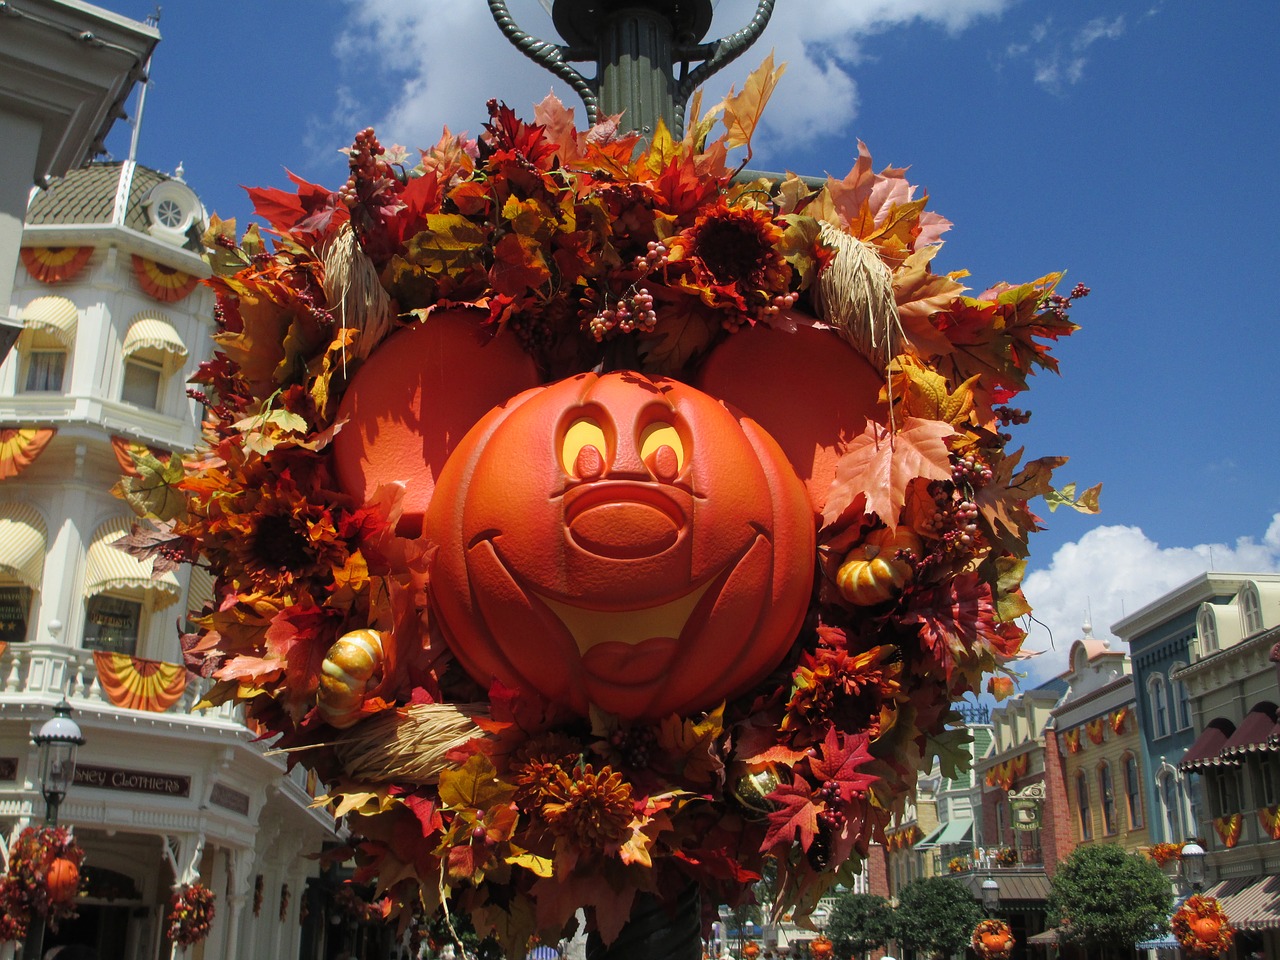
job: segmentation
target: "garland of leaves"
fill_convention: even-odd
[[[1187,898],[1171,918],[1171,927],[1173,934],[1190,956],[1207,958],[1219,956],[1229,951],[1234,938],[1234,930],[1216,898],[1197,894]]]
[[[1016,943],[1009,924],[1003,920],[991,919],[984,919],[975,928],[970,942],[974,950],[982,960],[1008,960]],[[998,946],[989,945],[987,938],[995,939]]]
[[[1148,854],[1159,867],[1164,868],[1168,863],[1181,860],[1182,844],[1171,842],[1158,842],[1148,850]]]
[[[215,913],[216,896],[208,887],[198,881],[179,885],[171,895],[169,912],[166,918],[166,936],[172,942],[182,947],[187,947],[200,942],[208,936]]]
[[[60,859],[72,861],[78,870],[84,859],[84,852],[65,827],[30,826],[23,829],[9,849],[7,870],[0,880],[0,941],[20,941],[25,939],[31,922],[48,922],[56,932],[58,922],[76,916],[75,901],[55,901],[50,898],[47,875],[54,862]]]
[[[330,784],[334,808],[358,839],[359,883],[380,877],[397,907],[465,911],[516,955],[534,933],[556,941],[581,907],[607,941],[621,928],[637,891],[682,889],[691,877],[715,904],[740,902],[772,858],[779,878],[778,909],[807,914],[831,884],[849,877],[936,756],[950,776],[965,762],[963,723],[949,704],[981,686],[1007,696],[1024,633],[1015,620],[1030,610],[1020,590],[1029,534],[1039,528],[1032,497],[1094,513],[1098,490],[1052,489],[1055,456],[1023,463],[1008,431],[1029,415],[1007,405],[1037,369],[1057,370],[1048,343],[1075,330],[1067,309],[1087,288],[1056,294],[1059,274],[968,294],[956,274],[931,271],[947,224],[896,168],[874,173],[864,146],[849,174],[814,191],[793,175],[778,183],[735,184],[726,152],[746,146],[778,73],[764,68],[677,141],[661,128],[645,146],[610,120],[580,132],[561,103],[548,97],[529,124],[494,102],[479,142],[448,134],[415,157],[362,131],[350,150],[351,179],[337,192],[293,177],[296,190],[251,189],[256,210],[279,236],[269,252],[254,224],[238,242],[235,223],[214,219],[206,236],[217,299],[217,355],[196,376],[209,411],[205,449],[189,460],[146,457],[116,491],[150,522],[123,543],[160,572],[184,561],[207,564],[216,575],[216,601],[182,643],[189,667],[217,681],[206,702],[240,701],[251,724],[275,736]],[[901,331],[886,371],[890,419],[849,442],[822,516],[811,612],[786,661],[755,689],[704,714],[645,723],[567,716],[526,691],[477,688],[423,623],[425,579],[422,545],[396,536],[396,494],[363,505],[338,492],[329,446],[346,379],[394,327],[429,322],[432,308],[465,305],[482,312],[495,336],[517,337],[548,382],[591,369],[629,369],[686,380],[724,338],[748,335],[808,298],[836,250],[823,236],[854,246],[888,278]],[[371,776],[344,761],[343,738],[361,734],[363,755],[426,707],[478,726],[429,776]],[[385,661],[357,709],[369,718],[344,735],[315,709],[322,660],[338,636],[370,626],[382,632]],[[869,532],[887,525],[913,530],[921,547],[898,557],[911,573],[897,595],[869,607],[850,603],[835,587],[837,567]]]

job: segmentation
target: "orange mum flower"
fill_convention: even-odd
[[[541,814],[554,834],[571,841],[579,850],[606,852],[619,848],[631,835],[631,824],[634,818],[631,787],[619,772],[605,764],[597,774],[591,765],[587,765],[572,777],[561,768],[554,783],[550,785],[549,796],[553,799],[542,806]]]
[[[792,696],[787,705],[782,729],[817,732],[829,721],[845,732],[865,732],[873,738],[880,734],[881,707],[898,692],[901,664],[885,662],[897,652],[892,645],[881,645],[852,656],[846,650],[821,647],[805,657],[793,675]]]

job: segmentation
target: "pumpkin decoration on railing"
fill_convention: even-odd
[[[834,949],[833,941],[823,935],[820,935],[809,943],[809,950],[811,955],[818,960],[823,960],[833,955]]]
[[[1171,918],[1171,932],[1191,957],[1207,958],[1221,956],[1229,951],[1234,938],[1234,930],[1216,898],[1199,894],[1195,894],[1187,898]]]
[[[176,885],[170,899],[170,909],[166,917],[166,938],[183,949],[202,941],[209,935],[215,912],[216,896],[208,887],[198,881]]]
[[[975,927],[971,942],[972,947],[982,960],[1009,960],[1016,942],[1008,922],[995,919],[985,919]]]
[[[0,940],[24,940],[32,922],[47,923],[56,931],[59,922],[76,916],[75,904],[80,884],[80,868],[85,854],[65,827],[25,827],[9,849],[7,870],[0,880]]]
[[[743,945],[741,950],[742,956],[748,960],[753,960],[760,955],[761,951],[760,946],[753,940],[747,940]]]
[[[660,128],[645,144],[607,122],[581,133],[564,105],[548,97],[528,124],[495,102],[479,142],[451,135],[413,157],[364,130],[350,147],[350,181],[338,191],[295,179],[296,191],[251,190],[257,209],[279,236],[275,249],[215,217],[206,238],[217,301],[216,355],[196,375],[210,412],[201,456],[143,463],[117,489],[152,525],[127,546],[164,564],[182,556],[214,571],[216,597],[184,642],[188,661],[216,680],[207,702],[240,701],[249,719],[319,773],[357,846],[360,883],[391,877],[394,912],[448,902],[519,952],[532,935],[558,941],[580,908],[605,943],[615,938],[640,890],[683,890],[691,878],[713,903],[738,902],[772,859],[778,866],[777,912],[816,902],[840,866],[866,855],[935,757],[953,757],[962,737],[950,704],[1010,668],[1023,640],[1021,577],[1038,494],[1092,513],[1097,492],[1052,491],[1053,457],[1024,463],[1006,444],[1027,413],[1007,405],[1036,369],[1056,369],[1049,343],[1075,330],[1057,275],[972,293],[930,266],[947,225],[894,167],[875,174],[864,147],[848,176],[814,190],[798,178],[739,184],[726,152],[748,145],[774,76],[770,66],[722,104],[726,132],[713,140],[714,114],[694,121],[682,141]]]

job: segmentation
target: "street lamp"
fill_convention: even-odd
[[[71,709],[65,698],[53,708],[54,716],[43,724],[31,740],[39,749],[40,787],[46,804],[45,825],[51,827],[57,826],[59,809],[74,778],[77,748],[86,743],[81,730],[71,717]],[[23,951],[23,960],[41,960],[47,917],[39,915],[31,918]]]
[[[1000,888],[998,882],[993,878],[989,876],[983,882],[981,886],[981,900],[983,908],[989,913],[993,913],[999,906],[1000,900]]]
[[[46,803],[45,824],[52,826],[57,824],[59,808],[74,778],[77,748],[85,743],[81,730],[71,717],[71,708],[64,699],[53,708],[54,716],[43,724],[38,733],[33,736],[33,743],[40,748],[40,770],[41,790]]]
[[[1193,893],[1199,893],[1205,878],[1205,866],[1206,852],[1203,847],[1193,839],[1182,846],[1180,860],[1184,879],[1191,885]]]
[[[776,0],[757,0],[757,11],[748,26],[726,37],[706,43],[701,42],[711,24],[713,0],[541,0],[566,44],[553,44],[527,34],[515,23],[504,0],[488,0],[491,14],[507,39],[529,58],[570,85],[582,99],[590,122],[621,113],[625,127],[650,136],[661,118],[675,137],[683,135],[686,102],[699,85],[748,49],[768,24]],[[571,63],[595,61],[595,77],[585,77]],[[688,70],[690,62],[701,61],[693,70]]]

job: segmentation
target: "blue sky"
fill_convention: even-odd
[[[1027,593],[1038,614],[1029,646],[1051,651],[1032,663],[1032,680],[1054,675],[1090,610],[1095,633],[1205,569],[1280,570],[1280,377],[1280,311],[1267,292],[1277,276],[1280,188],[1277,184],[1280,5],[1271,0],[1104,2],[1097,0],[779,0],[772,22],[752,51],[706,84],[706,102],[713,103],[772,50],[788,66],[752,166],[844,175],[864,139],[877,165],[908,166],[936,210],[955,223],[935,267],[969,270],[978,290],[998,280],[1024,281],[1061,268],[1094,291],[1073,313],[1083,330],[1057,347],[1063,376],[1039,375],[1023,402],[1035,415],[1020,432],[1029,456],[1069,455],[1058,480],[1104,484],[1100,517],[1043,511],[1049,530],[1034,537]],[[246,223],[252,212],[240,186],[287,186],[284,168],[336,189],[347,177],[341,150],[362,127],[373,125],[384,142],[427,147],[448,127],[477,133],[488,97],[505,100],[525,117],[550,89],[583,112],[567,89],[522,57],[497,31],[482,0],[316,0],[310,3],[171,0],[164,8],[140,139],[139,162],[170,172],[179,165],[210,211]],[[717,37],[746,25],[755,0],[721,0],[711,32]],[[555,39],[549,20],[534,0],[510,0],[517,21],[532,34]],[[140,20],[154,10],[150,0],[105,0],[111,10]],[[130,130],[121,123],[108,143],[117,159],[127,155]]]

